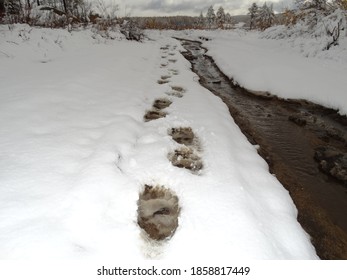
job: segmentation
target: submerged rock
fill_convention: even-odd
[[[315,157],[316,161],[318,161],[320,169],[326,173],[343,182],[347,185],[347,154],[330,147],[318,147],[315,152]]]
[[[307,123],[307,121],[303,118],[299,116],[292,115],[288,117],[288,120],[298,125],[299,126],[305,126]]]

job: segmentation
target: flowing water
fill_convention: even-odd
[[[324,259],[347,259],[347,186],[342,182],[321,171],[317,162],[314,158],[315,152],[318,147],[334,147],[343,153],[347,153],[347,127],[346,118],[340,116],[333,110],[302,100],[290,101],[277,98],[267,94],[260,94],[250,93],[243,89],[234,85],[217,67],[212,58],[205,55],[207,49],[201,48],[201,42],[179,39],[186,51],[182,53],[192,64],[192,69],[200,78],[200,83],[223,100],[229,108],[231,114],[251,143],[260,145],[259,153],[268,163],[271,171],[287,189],[291,195],[299,211],[298,219],[301,224],[310,235],[319,256]]]

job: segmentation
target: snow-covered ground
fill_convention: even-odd
[[[91,31],[74,31],[38,29],[18,24],[11,32],[7,26],[0,26],[0,259],[82,259],[107,258],[127,260],[138,260],[150,258],[167,260],[266,259],[317,259],[315,251],[307,235],[296,220],[297,211],[288,193],[269,171],[266,163],[257,153],[256,147],[250,144],[234,122],[222,101],[199,85],[197,76],[190,71],[190,65],[179,52],[182,48],[176,40],[157,32],[150,34],[154,40],[148,40],[144,43],[130,42],[120,39],[111,41],[93,35]],[[177,193],[181,209],[178,228],[171,240],[160,242],[147,242],[137,224],[137,199],[145,184],[163,185]],[[198,175],[173,166],[167,156],[179,146],[168,133],[169,129],[180,126],[191,127],[199,140],[204,167]],[[144,123],[143,116],[152,106],[154,99],[168,97],[173,102],[165,111],[169,114],[164,118]],[[210,47],[228,48],[234,42],[223,37],[209,43]],[[179,86],[185,89],[182,99],[168,94],[173,91],[171,86]],[[169,83],[161,84],[157,82],[164,75],[170,75]],[[251,61],[245,61],[252,71]]]
[[[242,30],[230,31],[214,31],[184,32],[180,34],[193,39],[202,36],[213,39],[203,44],[209,50],[207,54],[212,56],[222,71],[240,85],[250,90],[266,92],[285,98],[300,99],[306,99],[328,107],[338,109],[341,114],[347,114],[347,38],[341,36],[340,45],[333,47],[328,51],[323,51],[323,46],[319,38],[306,38],[298,37],[279,39],[280,27],[269,30],[262,34],[258,32],[247,32]],[[265,39],[267,38],[278,38],[276,39]]]

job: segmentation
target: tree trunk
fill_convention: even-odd
[[[66,0],[63,0],[64,10],[67,16],[68,12]]]
[[[4,0],[0,0],[0,18],[1,16],[1,15],[5,13]]]

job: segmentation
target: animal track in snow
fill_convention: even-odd
[[[173,165],[180,168],[184,168],[190,170],[194,173],[198,173],[203,167],[203,164],[201,159],[199,155],[191,148],[185,146],[175,150],[174,152],[169,154],[169,159]]]
[[[177,128],[172,128],[170,132],[168,133],[172,136],[173,140],[180,144],[182,144],[188,146],[192,145],[194,140],[195,136],[191,128],[189,127],[181,127]]]
[[[183,97],[183,93],[186,91],[181,87],[177,86],[171,86],[172,91],[168,92],[165,93],[170,96],[174,96],[179,98]]]
[[[144,114],[144,119],[146,122],[154,120],[161,118],[166,117],[167,113],[162,111],[161,110],[170,106],[172,103],[171,101],[165,98],[159,98],[161,99],[156,99],[154,102],[151,110],[147,111],[145,115]]]
[[[161,77],[162,80],[166,80],[172,77],[169,75],[164,75],[162,76]]]
[[[162,99],[156,99],[153,104],[153,108],[155,108],[159,110],[169,107],[172,103],[171,101],[165,98],[160,98]]]
[[[167,80],[158,80],[157,83],[160,84],[165,84],[170,82]]]
[[[176,149],[173,153],[169,153],[168,157],[172,164],[177,167],[181,168],[185,168],[190,170],[194,172],[200,171],[203,167],[203,163],[198,153],[200,146],[198,138],[195,135],[191,127],[180,127],[171,129],[168,134],[171,135],[172,139],[183,146],[178,149]]]
[[[162,50],[169,50],[170,45],[167,45],[160,48]]]
[[[184,95],[178,92],[173,92],[175,91],[171,92],[167,92],[165,93],[169,96],[174,96],[180,98],[184,97],[182,96]]]
[[[179,73],[179,71],[175,69],[170,69],[168,70],[170,74],[174,75],[178,75]]]
[[[144,116],[144,119],[146,122],[166,117],[167,114],[165,112],[158,110],[149,110],[149,112],[148,110]]]
[[[185,92],[185,89],[183,87],[177,86],[171,86],[172,90],[183,93]]]
[[[151,239],[158,240],[163,240],[172,236],[175,232],[178,226],[178,218],[180,210],[178,197],[169,189],[162,186],[158,186],[154,187],[149,185],[145,185],[145,190],[139,195],[137,215],[138,213],[138,224],[147,234]]]
[[[164,84],[169,82],[169,80],[168,79],[172,77],[168,75],[163,75],[159,81],[158,79],[158,84]]]

